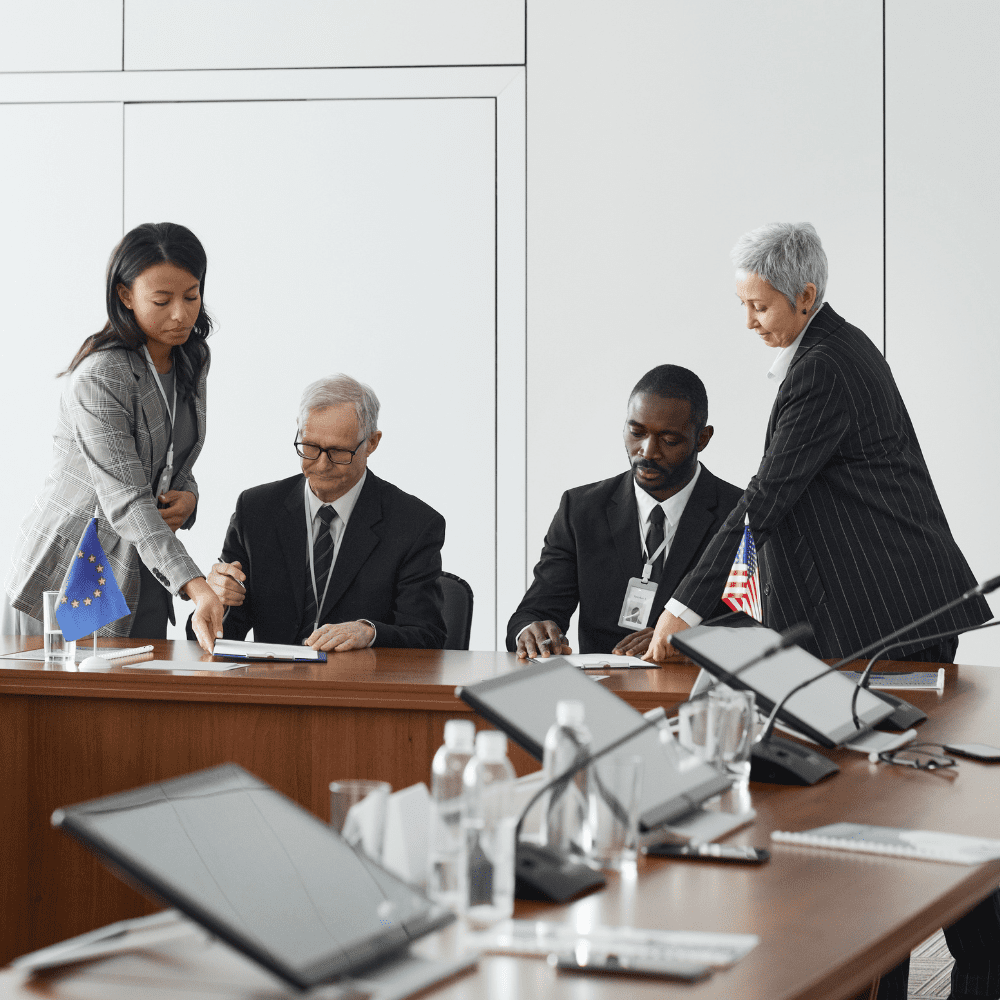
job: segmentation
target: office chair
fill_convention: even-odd
[[[469,650],[474,598],[472,588],[464,579],[443,570],[439,579],[441,584],[444,598],[443,612],[447,632],[444,649]]]

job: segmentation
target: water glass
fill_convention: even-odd
[[[638,842],[638,822],[642,793],[643,757],[624,754],[592,765],[592,789],[596,798],[596,821],[593,856],[604,868],[621,869],[636,861]]]
[[[678,711],[679,721],[678,740],[680,744],[700,759],[732,774],[745,781],[749,778],[751,752],[756,719],[754,694],[748,691],[736,691],[724,685],[718,685],[706,696],[680,705]]]
[[[714,762],[744,782],[748,781],[751,766],[750,757],[756,726],[756,712],[754,692],[734,690],[722,684],[711,690],[708,698],[710,722],[715,734],[715,749]]]
[[[374,860],[381,861],[383,856],[386,820],[386,809],[391,787],[388,782],[359,779],[353,779],[333,782],[329,784],[331,799],[331,824],[353,847],[358,848]]]
[[[75,663],[76,641],[67,641],[63,634],[55,613],[59,602],[60,591],[45,591],[43,595],[43,625],[44,657],[46,661]]]

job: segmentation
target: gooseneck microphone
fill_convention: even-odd
[[[977,585],[938,609],[883,637],[844,658],[788,691],[780,701],[776,703],[763,730],[755,741],[755,745],[767,739],[773,730],[779,712],[794,694],[830,673],[834,672],[853,660],[883,646],[874,659],[870,661],[855,687],[851,705],[853,720],[856,728],[861,728],[856,713],[856,701],[859,689],[868,677],[876,659],[885,652],[903,643],[884,644],[888,640],[894,640],[926,622],[972,598],[986,594],[1000,587],[1000,575]],[[975,630],[979,627],[963,628],[925,637],[927,641]]]
[[[515,828],[516,878],[515,896],[520,899],[544,899],[561,903],[586,891],[603,886],[606,881],[601,873],[582,862],[577,862],[551,847],[521,842],[521,832],[526,816],[543,795],[559,787],[565,788],[578,772],[629,741],[658,726],[666,718],[665,710],[661,706],[645,714],[642,723],[598,751],[580,753],[569,767],[544,784],[529,800],[521,812]]]
[[[871,658],[860,676],[853,692],[851,704],[852,719],[856,728],[860,728],[860,723],[856,713],[856,706],[858,695],[862,687],[867,689],[872,669],[877,661],[883,657],[888,651],[903,643],[894,643],[881,649]],[[921,638],[927,641],[942,639],[990,628],[1000,625],[1000,621],[995,620],[977,626],[954,629]],[[884,692],[879,692],[879,697],[885,697]]]
[[[890,641],[899,637],[946,612],[975,597],[982,596],[1000,588],[1000,576],[996,576],[970,589],[960,596],[948,602],[939,608],[890,633],[855,651],[834,664],[832,669],[839,669],[850,662],[868,654],[880,647],[893,648],[893,644],[886,646]],[[953,632],[944,634],[956,634]]]

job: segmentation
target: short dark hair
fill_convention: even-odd
[[[697,433],[706,426],[708,418],[708,402],[706,389],[700,378],[690,370],[677,365],[665,364],[651,369],[637,382],[630,395],[630,399],[637,394],[652,394],[665,399],[675,399],[689,401],[692,418]]]
[[[148,268],[161,263],[169,263],[189,273],[198,280],[202,302],[194,327],[186,343],[175,349],[177,391],[184,399],[194,396],[199,375],[209,356],[209,348],[205,341],[211,332],[212,322],[204,307],[204,290],[207,259],[203,246],[194,233],[182,225],[167,222],[140,224],[124,236],[112,253],[106,273],[106,303],[108,319],[102,330],[86,339],[63,374],[71,373],[84,358],[95,352],[122,347],[140,353],[147,339],[130,310],[122,303],[117,290],[119,284],[131,289],[136,277]]]

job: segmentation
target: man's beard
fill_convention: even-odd
[[[642,468],[657,472],[660,476],[655,482],[647,484],[635,479],[637,484],[648,492],[670,489],[686,484],[695,473],[699,453],[693,449],[688,458],[680,465],[667,469],[652,461],[640,458],[633,459],[632,463],[633,479],[636,470]]]

